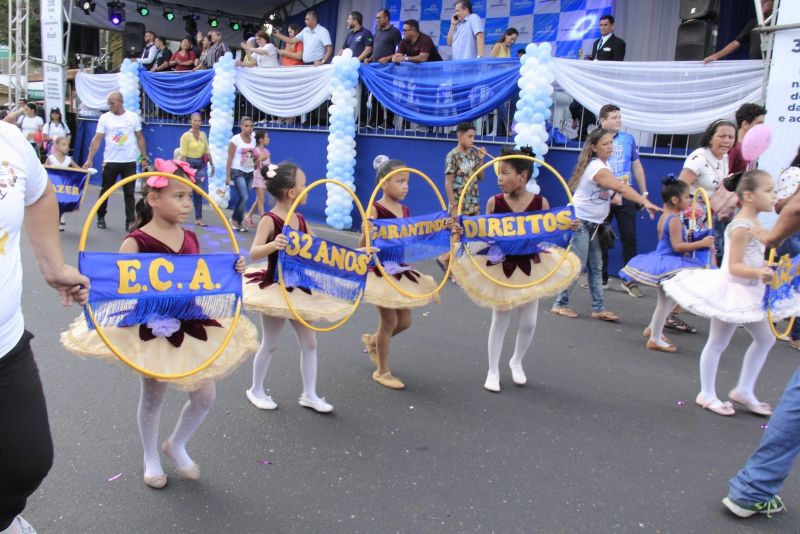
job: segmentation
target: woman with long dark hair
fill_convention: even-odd
[[[583,224],[574,232],[571,244],[572,250],[581,260],[582,266],[586,270],[592,302],[592,317],[604,321],[617,321],[619,316],[605,308],[602,284],[602,253],[599,232],[610,211],[611,200],[616,194],[643,206],[653,219],[655,212],[663,211],[630,186],[615,177],[607,163],[613,152],[613,133],[598,127],[589,134],[569,183],[569,187],[573,192],[573,202],[576,217]],[[557,296],[551,310],[554,314],[574,319],[579,315],[567,306],[574,284]]]

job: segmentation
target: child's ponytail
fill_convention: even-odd
[[[141,190],[141,198],[135,203],[135,218],[133,226],[133,229],[140,229],[151,221],[153,217],[153,211],[147,200],[148,194],[154,190],[151,187],[143,183]]]

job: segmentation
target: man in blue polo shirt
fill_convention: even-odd
[[[347,18],[347,24],[350,31],[345,39],[342,51],[349,48],[352,51],[353,57],[362,62],[371,56],[373,49],[373,37],[370,31],[363,27],[363,14],[357,11],[352,11]]]
[[[618,179],[630,185],[632,175],[643,197],[648,195],[644,170],[639,158],[638,149],[634,138],[630,134],[620,131],[621,125],[621,114],[619,106],[608,104],[600,108],[599,117],[600,126],[614,134],[613,145],[613,153],[607,162],[612,172]],[[633,202],[620,198],[618,203],[612,203],[611,209],[607,223],[616,218],[617,224],[622,245],[622,261],[624,265],[637,254],[636,221],[639,206]],[[623,282],[622,287],[632,296],[637,298],[643,296],[641,290],[635,282]],[[606,286],[608,282],[608,250],[604,248],[602,252],[603,264],[602,282]]]

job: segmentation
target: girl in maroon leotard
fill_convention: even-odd
[[[556,294],[571,284],[580,274],[581,266],[578,257],[570,252],[555,273],[542,282],[527,288],[506,288],[486,279],[473,265],[473,260],[466,254],[462,254],[453,261],[453,274],[458,284],[475,303],[493,310],[488,342],[489,367],[484,387],[491,392],[500,392],[499,373],[499,363],[504,337],[514,309],[519,311],[519,324],[514,353],[509,363],[514,383],[520,385],[526,384],[526,376],[521,362],[532,341],[537,321],[539,299]],[[476,243],[469,243],[473,257],[491,278],[518,285],[541,278],[551,272],[564,254],[564,248],[552,245],[529,254],[519,255],[505,255],[499,246]],[[529,192],[526,187],[533,174],[533,162],[522,159],[512,159],[499,162],[498,183],[502,192],[488,200],[486,214],[538,211],[551,209],[547,199],[540,195]],[[513,150],[504,150],[501,155],[531,155]]]
[[[411,326],[411,312],[409,308],[422,306],[439,301],[438,295],[426,298],[411,298],[400,293],[384,278],[378,270],[372,269],[368,275],[364,297],[364,301],[375,304],[379,313],[378,331],[374,334],[362,334],[362,341],[376,367],[372,375],[373,380],[390,389],[404,389],[404,383],[392,374],[389,368],[390,339]],[[394,218],[406,218],[410,216],[409,208],[401,203],[408,193],[409,172],[403,172],[395,175],[384,183],[382,196],[368,210],[368,217],[381,219]],[[409,266],[385,261],[383,267],[396,280],[395,284],[412,294],[426,294],[434,290],[437,284],[431,276],[420,273]],[[396,160],[386,160],[377,167],[377,180],[380,181],[392,171],[405,166],[403,162]],[[365,241],[362,235],[360,246],[363,246]]]
[[[261,312],[262,334],[261,345],[254,359],[252,387],[246,391],[246,396],[256,407],[266,410],[276,409],[277,405],[264,390],[264,383],[272,356],[278,347],[278,338],[285,321],[289,319],[295,331],[301,351],[301,371],[303,383],[303,392],[299,399],[299,404],[322,413],[333,411],[333,406],[318,396],[316,391],[317,361],[317,344],[315,332],[305,327],[294,319],[295,315],[289,308],[274,276],[279,254],[287,245],[287,238],[281,233],[285,224],[308,234],[312,233],[303,216],[296,212],[291,221],[285,221],[291,206],[297,197],[305,189],[306,179],[303,170],[291,163],[283,163],[279,165],[269,165],[261,169],[266,182],[267,191],[276,199],[273,208],[262,217],[258,225],[250,254],[253,260],[269,259],[267,265],[256,265],[246,269],[243,292],[245,308]],[[289,287],[291,301],[296,313],[306,321],[321,321],[336,322],[349,314],[353,306],[350,302],[320,293],[313,293],[304,287]]]
[[[257,348],[257,329],[246,317],[240,316],[235,331],[222,354],[206,369],[184,378],[171,380],[155,379],[143,376],[138,413],[139,428],[144,452],[144,483],[157,490],[166,486],[167,478],[162,466],[157,443],[161,408],[168,383],[188,392],[189,398],[171,435],[162,445],[163,452],[172,459],[180,476],[192,480],[199,478],[199,468],[185,450],[189,440],[208,414],[215,400],[215,381],[232,371]],[[108,327],[102,329],[115,346],[122,348],[126,357],[143,368],[164,374],[177,374],[196,368],[209,359],[209,351],[221,344],[233,319],[180,320],[172,318],[160,318],[136,326]],[[119,253],[200,254],[198,236],[181,226],[192,213],[192,188],[162,176],[151,176],[142,189],[142,198],[137,202],[134,229],[124,240]],[[62,344],[70,351],[82,355],[116,359],[94,330],[89,330],[85,320],[81,315],[61,337]],[[191,178],[195,173],[186,163],[160,160],[155,161],[157,170]],[[244,271],[244,259],[240,257],[236,264],[237,271]]]

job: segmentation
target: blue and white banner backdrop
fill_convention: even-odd
[[[517,28],[519,36],[511,54],[531,43],[551,43],[556,57],[577,58],[580,49],[585,54],[589,53],[595,39],[599,38],[599,18],[605,14],[612,14],[614,0],[472,0],[473,12],[484,18],[485,30],[486,55],[509,27]],[[415,19],[420,21],[420,31],[432,37],[444,59],[450,58],[451,50],[445,41],[454,11],[455,0],[387,0],[386,7],[389,11],[392,23],[401,27],[404,20]]]
[[[355,115],[358,104],[357,88],[358,84],[360,62],[352,56],[352,51],[346,48],[341,55],[334,57],[331,84],[331,96],[332,104],[329,108],[330,133],[328,137],[327,158],[327,178],[336,179],[355,192],[354,172],[356,163],[355,136],[356,130]],[[351,196],[339,186],[332,184],[326,184],[327,198],[325,211],[327,224],[339,230],[352,227],[352,212],[353,204]]]
[[[530,147],[538,159],[543,160],[548,151],[546,122],[551,116],[552,96],[554,88],[555,75],[552,68],[552,45],[546,42],[538,44],[531,43],[527,45],[525,54],[520,59],[521,64],[518,85],[520,89],[520,97],[517,102],[514,116],[515,148]],[[540,187],[535,180],[529,180],[527,187],[530,192],[538,195]],[[538,177],[541,164],[535,161],[533,179]]]
[[[235,83],[236,73],[232,55],[228,51],[214,66],[214,78],[212,84],[211,111],[209,122],[210,127],[209,136],[209,149],[212,160],[216,163],[214,167],[215,174],[209,177],[209,195],[222,209],[226,208],[230,199],[230,192],[225,183],[226,177],[226,167],[223,162],[227,162],[228,152],[228,147],[232,133],[234,119],[233,112],[235,97]]]
[[[123,97],[125,109],[141,116],[140,95],[139,70],[139,63],[133,62],[126,58],[121,65],[119,75],[119,90]]]

